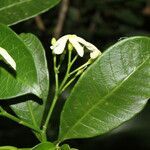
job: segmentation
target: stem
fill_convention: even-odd
[[[16,149],[19,150],[32,150],[32,148],[18,148],[20,149]]]
[[[70,64],[72,66],[77,59],[78,57],[78,55],[76,55]]]
[[[61,93],[73,82],[76,78],[78,76],[76,76],[73,78],[65,85],[64,86],[60,92]]]
[[[74,81],[79,75],[83,73],[84,69],[83,67],[83,69],[78,71],[72,79],[65,85],[64,86],[61,91],[60,93],[61,93]]]
[[[18,148],[11,146],[2,146],[1,145],[0,150],[31,150],[33,148]]]
[[[82,69],[86,67],[90,64],[91,64],[91,60],[88,60],[86,63],[74,70],[75,71],[70,72],[70,76]]]
[[[69,74],[70,70],[72,65],[71,58],[72,51],[69,51],[68,58],[68,64],[66,73],[64,78],[59,88],[59,94],[62,93],[60,92],[68,79],[70,75]]]
[[[12,146],[2,146],[1,148],[0,146],[0,150],[17,150],[17,148]]]
[[[54,108],[58,98],[58,94],[54,94],[56,95],[54,96],[52,104],[49,111],[44,125],[43,126],[43,132],[42,130],[43,134],[47,135],[46,134],[46,132],[48,125],[50,119]]]
[[[36,128],[33,126],[27,123],[12,115],[7,112],[1,107],[0,108],[0,112],[1,110],[0,115],[3,116],[4,116],[22,125],[30,128],[39,133],[41,132],[40,129]]]
[[[46,137],[46,132],[48,125],[50,119],[54,108],[58,98],[58,89],[59,85],[58,78],[58,70],[57,66],[56,62],[57,64],[56,59],[56,55],[54,55],[53,58],[54,67],[55,79],[55,94],[50,108],[45,122],[43,126],[42,133],[42,135]]]
[[[42,136],[45,137],[46,137],[46,131],[48,127],[49,120],[50,120],[55,106],[57,102],[59,96],[62,92],[64,88],[68,87],[75,79],[73,79],[67,83],[65,87],[64,86],[70,75],[70,71],[71,67],[78,57],[77,55],[71,62],[71,57],[72,53],[71,49],[68,54],[68,64],[66,73],[64,78],[60,86],[59,85],[59,77],[58,79],[59,68],[61,64],[57,65],[59,66],[57,67],[56,55],[53,56],[54,69],[55,77],[55,94],[51,105],[45,122],[42,129]]]
[[[0,105],[0,115],[4,110]]]
[[[59,84],[58,80],[59,82],[58,75],[58,71],[59,73],[57,66],[56,62],[57,64],[56,59],[56,54],[54,57],[54,65],[55,79],[55,87],[56,85],[55,89],[55,93],[59,92],[58,91]]]
[[[60,57],[60,61],[58,67],[57,66],[58,70],[59,70],[65,57],[66,51],[64,51],[64,52]]]

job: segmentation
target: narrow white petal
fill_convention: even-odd
[[[84,45],[88,44],[87,43],[87,41],[80,37],[76,36],[76,40],[80,43]]]
[[[96,46],[95,46],[89,42],[85,41],[83,38],[78,37],[76,38],[78,42],[82,44],[90,51],[92,51],[90,53],[90,57],[93,59],[97,58],[101,53]]]
[[[15,70],[16,70],[16,64],[14,60],[13,59],[4,48],[0,47],[0,54],[7,63]]]
[[[82,38],[80,37],[78,37],[76,38],[78,42],[84,45],[87,49],[91,51],[98,50],[96,46],[95,46],[89,42],[88,42]]]
[[[95,59],[102,53],[98,50],[94,50],[94,51],[90,53],[90,55],[91,59]]]
[[[68,35],[61,37],[60,39],[56,41],[56,43],[52,46],[50,47],[53,51],[55,54],[59,54],[63,53],[64,49],[65,49],[68,38]]]
[[[82,56],[83,58],[84,53],[84,49],[82,45],[81,47],[81,43],[80,45],[79,43],[76,39],[76,37],[74,38],[69,38],[70,43],[71,43],[81,58]]]
[[[94,51],[98,50],[99,52],[98,48],[92,44],[88,42],[87,41],[85,46],[88,50],[93,51]]]
[[[86,47],[90,52],[91,50],[90,55],[90,57],[93,59],[97,58],[101,53],[97,48],[97,47],[92,44],[88,42],[87,43]]]

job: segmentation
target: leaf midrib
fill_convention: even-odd
[[[83,120],[94,108],[95,110],[95,106],[96,108],[99,104],[105,102],[103,101],[110,97],[113,93],[119,89],[124,83],[125,82],[137,71],[148,61],[150,57],[149,57],[143,61],[140,65],[136,67],[137,69],[132,71],[126,78],[121,81],[119,85],[114,88],[110,93],[102,98],[101,97],[101,101],[99,101],[88,110],[75,124],[70,128],[69,129],[66,133],[65,135],[60,138],[60,141],[64,141],[65,140],[69,138],[66,138],[69,132],[76,127],[79,123],[79,121],[80,123],[82,119]]]
[[[0,12],[1,11],[5,9],[8,9],[17,5],[20,5],[25,3],[28,2],[33,1],[31,0],[25,0],[27,1],[22,1],[14,3],[4,7],[0,8]]]
[[[27,101],[27,106],[29,109],[29,111],[33,125],[37,128],[38,128],[38,126],[35,119],[34,115],[32,109],[33,111],[32,107],[32,103],[31,105],[30,101]]]

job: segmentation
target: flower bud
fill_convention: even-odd
[[[56,43],[56,39],[53,37],[51,40],[51,44],[54,45]]]
[[[70,43],[68,43],[68,50],[71,51],[73,50],[73,45]]]

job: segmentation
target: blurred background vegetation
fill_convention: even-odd
[[[37,17],[13,26],[11,27],[15,32],[19,34],[23,32],[30,32],[38,36],[45,48],[49,63],[50,73],[51,71],[51,52],[49,48],[50,44],[50,39],[54,36],[58,38],[62,35],[67,34],[76,34],[84,38],[94,44],[102,51],[103,51],[111,45],[124,38],[136,35],[143,35],[150,36],[150,0],[81,0],[63,0],[60,4],[51,10]],[[84,139],[65,141],[73,147],[78,148],[81,150],[114,150],[127,149],[146,150],[150,150],[150,105],[150,101],[145,108],[141,113],[131,120],[118,128],[112,131],[111,133],[94,138],[88,139]],[[34,136],[30,132],[30,130],[15,123],[9,120],[4,118],[0,118],[0,144],[7,145],[13,145],[19,147],[31,147],[38,143]],[[59,119],[60,108],[62,108],[63,101],[69,93],[69,88],[68,91],[62,96],[62,100],[61,104],[58,104],[55,114],[58,114],[53,117],[52,122],[48,131],[48,136],[55,137],[51,139],[54,140],[57,135],[58,131]],[[51,91],[53,88],[53,81],[51,84]]]

